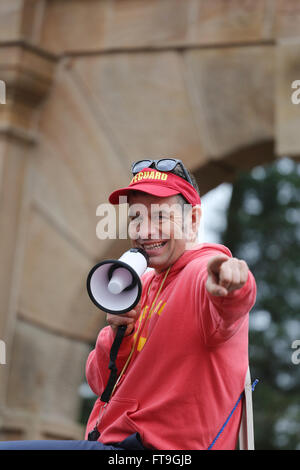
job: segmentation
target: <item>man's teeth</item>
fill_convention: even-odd
[[[162,243],[157,243],[144,245],[144,247],[147,251],[147,249],[152,249],[159,248],[165,245],[166,242],[160,242]]]

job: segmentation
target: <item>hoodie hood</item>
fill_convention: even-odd
[[[189,263],[197,258],[201,257],[209,252],[215,252],[211,254],[216,256],[216,249],[219,253],[219,254],[223,253],[228,256],[232,258],[232,254],[229,249],[225,246],[221,244],[205,243],[197,245],[192,249],[184,251],[181,256],[177,259],[173,265],[172,265],[166,280],[166,285]],[[146,276],[145,280],[153,279],[155,283],[160,281],[164,277],[166,270],[165,270],[160,273],[156,273],[154,269],[149,273],[146,273],[147,278]]]

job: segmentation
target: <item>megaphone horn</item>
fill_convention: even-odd
[[[88,276],[87,281],[87,288],[90,298],[97,307],[106,312],[118,315],[130,311],[140,300],[142,289],[140,278],[147,268],[149,259],[147,253],[143,250],[139,248],[132,248],[126,252],[117,260],[105,260],[97,264],[93,267]]]

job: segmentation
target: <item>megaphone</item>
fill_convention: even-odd
[[[127,251],[117,260],[105,260],[95,265],[89,273],[87,280],[87,287],[88,293],[93,303],[102,310],[108,313],[119,315],[127,312],[131,310],[136,306],[140,299],[142,291],[142,286],[140,278],[145,271],[148,265],[149,258],[146,252],[139,248],[132,248]]]
[[[88,293],[93,303],[102,310],[109,313],[119,315],[127,312],[133,309],[139,301],[142,293],[142,286],[140,278],[147,268],[149,259],[147,253],[143,250],[139,248],[132,248],[126,252],[117,260],[105,260],[99,263],[92,268],[88,275],[87,282],[87,287]],[[108,402],[116,384],[118,372],[116,366],[116,360],[119,349],[126,330],[126,325],[118,326],[116,335],[110,351],[110,359],[108,367],[111,372],[106,386],[100,398],[101,401]],[[96,425],[93,431],[88,434],[88,440],[97,440],[100,435]]]

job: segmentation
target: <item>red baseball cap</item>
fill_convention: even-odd
[[[166,197],[178,194],[180,194],[193,206],[201,204],[201,200],[199,195],[195,188],[188,182],[184,179],[170,172],[163,172],[150,168],[145,168],[134,176],[127,187],[116,190],[109,195],[109,202],[114,205],[119,204],[119,196],[128,196],[131,191],[139,191],[159,197]]]

